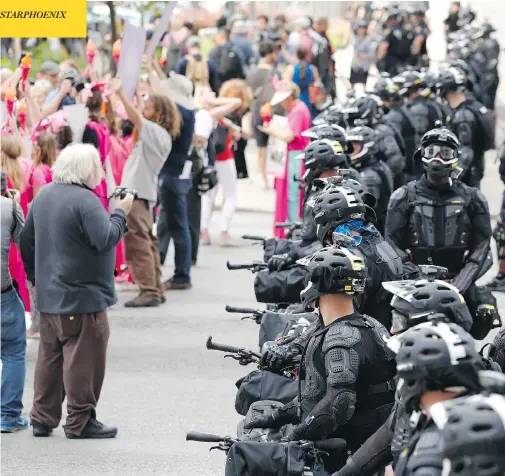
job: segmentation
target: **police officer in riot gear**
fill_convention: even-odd
[[[467,78],[460,68],[451,67],[447,70],[442,72],[439,77],[438,88],[441,96],[445,98],[451,108],[451,116],[449,127],[458,137],[460,144],[459,165],[463,169],[461,180],[468,185],[479,188],[481,180],[484,174],[484,153],[494,147],[494,122],[487,108],[477,101],[465,96]]]
[[[277,289],[282,296],[293,296],[300,293],[304,286],[305,273],[300,273],[299,266],[293,266],[300,259],[312,254],[323,246],[316,235],[316,241],[310,243],[308,239],[304,247],[295,242],[285,253],[273,255],[267,262],[269,272],[261,271],[257,274],[255,285],[265,282],[270,288]],[[359,203],[358,207],[350,207],[341,213],[343,218],[349,220],[352,214],[363,212],[364,221],[375,223],[376,217],[373,208],[375,204],[375,198],[364,190],[364,186],[354,179],[350,178],[349,170],[339,170],[337,176],[321,179],[314,179],[313,184],[314,193],[306,203],[307,208],[315,206],[320,193],[326,194],[326,189],[340,187],[348,188]],[[389,309],[384,306],[379,306],[380,315],[389,320]],[[357,303],[357,308],[361,310],[365,307],[360,294],[358,297],[361,301]],[[374,279],[374,286],[380,286],[380,275]],[[369,228],[378,234],[377,230],[370,225],[361,228],[365,229]],[[371,302],[370,309],[377,311]],[[311,223],[315,223],[313,213]],[[313,228],[308,227],[312,233]],[[378,275],[374,271],[374,276]]]
[[[317,240],[316,228],[313,217],[312,210],[312,203],[321,189],[321,185],[314,183],[314,179],[336,176],[339,169],[351,169],[351,164],[349,158],[345,153],[340,142],[335,142],[328,139],[320,139],[312,142],[308,145],[300,157],[304,162],[306,172],[303,178],[306,189],[303,216],[303,221],[301,233],[302,247],[308,246]],[[357,174],[353,175],[357,178]]]
[[[419,151],[415,154],[421,158],[425,173],[420,180],[411,182],[393,193],[389,205],[386,224],[386,238],[402,259],[411,260],[418,265],[431,264],[448,268],[448,278],[464,295],[474,319],[471,335],[482,340],[499,319],[495,299],[487,288],[477,287],[474,281],[489,268],[492,262],[489,258],[491,231],[490,215],[486,199],[478,189],[468,186],[452,176],[458,165],[459,151],[459,142],[455,135],[446,128],[439,128],[428,132],[422,139]]]
[[[401,454],[395,466],[395,476],[409,476],[426,474],[431,476],[442,475],[443,461],[443,440],[440,432],[433,420],[431,409],[434,404],[456,398],[462,394],[478,394],[482,388],[479,377],[479,372],[485,370],[481,357],[475,349],[475,342],[469,334],[457,325],[433,321],[428,324],[422,324],[411,329],[400,336],[390,340],[389,345],[396,353],[398,377],[398,394],[408,413],[416,412],[417,423],[406,449]]]
[[[485,394],[463,397],[445,402],[433,414],[433,418],[441,434],[443,442],[443,457],[444,469],[447,474],[456,474],[460,476],[503,476],[505,472],[505,454],[503,450],[505,446],[505,397],[497,393],[486,393]]]
[[[497,223],[493,231],[493,237],[495,241],[497,249],[497,255],[499,262],[499,267],[498,272],[494,279],[487,285],[491,290],[505,292],[505,192],[504,190],[500,213],[497,219]],[[501,180],[505,185],[505,146],[502,146],[501,152],[499,157],[500,161],[499,170]]]
[[[403,81],[402,88],[399,93],[407,99],[404,107],[406,115],[410,118],[415,129],[415,143],[419,144],[424,134],[435,127],[437,121],[443,122],[445,119],[439,108],[434,107],[427,98],[419,93],[426,88],[420,73],[413,71],[407,71],[402,73]],[[406,175],[407,181],[419,179],[422,174],[422,170],[420,167],[416,169],[418,162],[413,160],[413,155],[407,160]]]
[[[289,423],[297,424],[287,436],[287,440],[320,440],[331,436],[346,438],[348,449],[354,452],[388,417],[394,402],[394,388],[395,364],[392,352],[387,348],[388,332],[377,320],[354,311],[353,295],[363,293],[365,287],[366,269],[364,259],[357,253],[347,248],[329,247],[318,251],[305,262],[308,272],[308,284],[300,296],[305,307],[318,307],[320,315],[304,349],[299,349],[302,354],[299,378],[299,391],[297,402],[289,404],[270,415],[253,420],[247,427],[276,427]]]
[[[381,98],[384,105],[384,110],[386,114],[382,117],[381,122],[395,125],[400,132],[405,144],[405,156],[406,160],[405,171],[407,174],[411,167],[412,158],[417,147],[416,136],[416,131],[412,120],[408,115],[404,107],[403,98],[399,95],[400,87],[387,73],[383,73],[374,86],[374,94]],[[399,183],[396,185],[403,185],[403,183]]]
[[[395,124],[387,123],[382,120],[382,102],[379,97],[369,95],[350,100],[343,110],[348,127],[363,125],[370,127],[376,132],[376,138],[378,146],[377,158],[388,165],[392,173],[395,187],[403,184],[403,173],[405,166],[405,144],[402,136]]]
[[[413,32],[406,29],[400,24],[399,11],[395,9],[389,11],[387,15],[386,26],[384,33],[384,38],[378,48],[377,57],[377,63],[379,71],[388,73],[393,76],[403,71],[407,66],[411,53],[411,48],[414,37]]]
[[[494,111],[496,95],[499,81],[498,66],[498,62],[500,51],[500,46],[495,38],[490,36],[495,30],[489,23],[485,23],[481,26],[471,30],[468,35],[464,40],[467,44],[468,53],[466,60],[470,69],[473,73],[473,79],[478,81],[480,93],[477,99],[485,105],[489,110]]]
[[[353,145],[353,151],[350,155],[352,165],[359,173],[360,181],[368,192],[374,196],[376,200],[376,205],[374,209],[377,217],[377,227],[380,232],[384,233],[387,209],[389,199],[393,191],[393,179],[391,171],[388,166],[377,158],[378,152],[378,146],[375,133],[371,128],[364,126],[357,126],[348,131],[347,139]]]
[[[436,279],[422,279],[415,281],[400,281],[384,283],[384,287],[393,295],[391,303],[393,317],[391,331],[392,335],[398,335],[415,326],[434,320],[457,324],[463,324],[463,328],[471,327],[472,317],[459,291],[452,285]],[[332,476],[359,476],[375,474],[382,468],[397,460],[403,450],[409,442],[412,433],[409,422],[410,416],[397,395],[395,409],[387,422],[358,449],[348,460],[345,466]]]
[[[344,152],[349,153],[351,150],[351,145],[347,143],[346,133],[345,129],[337,124],[329,123],[323,123],[315,125],[300,135],[310,138],[312,142],[313,141],[318,140],[327,139],[334,142],[338,142],[343,146]]]
[[[345,126],[344,115],[342,111],[342,106],[339,104],[334,104],[314,118],[312,122],[314,126],[330,124],[330,125],[334,124],[343,127]]]
[[[419,94],[424,97],[429,105],[434,111],[433,115],[438,117],[444,126],[445,126],[450,118],[450,110],[447,104],[438,97],[436,93],[436,87],[438,80],[438,74],[427,70],[421,70],[420,74],[421,78],[422,88]]]

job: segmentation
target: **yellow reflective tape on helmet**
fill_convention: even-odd
[[[346,285],[344,289],[346,291],[350,291],[352,290],[352,286],[348,285]]]
[[[343,153],[343,148],[339,141],[334,141],[332,145],[335,153]]]
[[[495,308],[495,306],[491,305],[484,304],[478,307],[483,307],[490,310],[494,310]]]

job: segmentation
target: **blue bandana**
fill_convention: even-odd
[[[356,247],[360,245],[362,241],[362,236],[353,236],[351,231],[355,231],[362,234],[373,233],[375,229],[372,225],[365,225],[362,220],[354,220],[347,223],[343,224],[337,226],[334,231],[348,236],[353,238],[355,243],[350,246]]]

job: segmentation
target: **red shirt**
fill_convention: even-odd
[[[234,159],[234,156],[233,151],[231,145],[231,141],[230,136],[229,134],[226,138],[226,142],[225,149],[222,153],[217,154],[216,159],[216,161],[224,161]]]

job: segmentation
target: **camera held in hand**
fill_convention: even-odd
[[[125,188],[127,187],[117,187],[115,192],[115,196],[120,198],[121,200],[125,198],[127,194],[129,194],[133,195],[134,199],[138,199],[138,194],[136,190]]]

